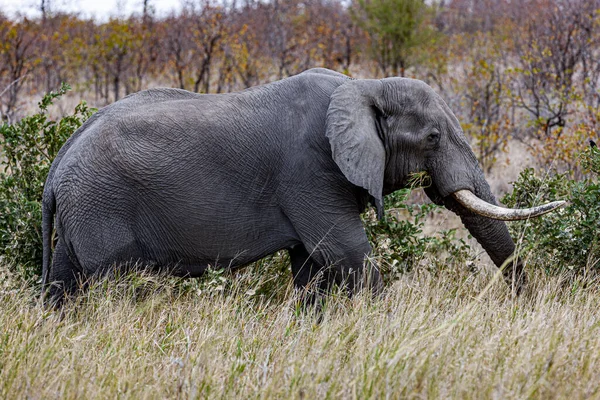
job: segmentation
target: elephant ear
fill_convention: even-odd
[[[332,93],[327,114],[326,129],[326,136],[330,143],[334,160],[347,179],[355,185],[366,189],[374,199],[379,219],[383,217],[383,190],[385,159],[385,150],[377,130],[376,109],[380,109],[377,105],[381,97],[382,85],[379,80],[354,80],[340,86]]]

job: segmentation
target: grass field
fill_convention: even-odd
[[[137,398],[291,398],[302,399],[325,398],[543,398],[600,398],[600,292],[597,283],[587,282],[566,285],[557,278],[534,276],[525,294],[515,299],[504,283],[488,273],[469,273],[465,267],[453,266],[436,273],[421,271],[406,275],[377,299],[332,297],[325,308],[321,324],[312,313],[300,312],[288,278],[282,268],[261,273],[250,269],[232,276],[214,276],[212,280],[179,282],[165,278],[138,275],[99,285],[67,306],[63,313],[43,310],[35,301],[37,294],[27,288],[15,289],[7,279],[0,295],[0,398]]]

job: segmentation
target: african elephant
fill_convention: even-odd
[[[200,276],[210,264],[233,269],[283,249],[289,252],[296,287],[306,287],[317,274],[323,274],[325,283],[344,282],[350,293],[356,292],[369,274],[369,285],[376,290],[381,284],[377,269],[364,261],[371,249],[359,214],[372,202],[381,218],[383,214],[383,196],[406,186],[410,174],[427,170],[433,182],[426,192],[432,200],[454,211],[499,267],[516,250],[505,223],[488,217],[504,218],[506,213],[530,217],[531,211],[497,211],[495,199],[456,118],[438,94],[421,81],[403,78],[358,81],[325,69],[314,69],[273,83],[230,94],[198,94],[176,89],[152,89],[133,94],[98,111],[66,142],[53,163],[45,185],[43,199],[43,282],[56,302],[75,289],[78,279],[104,274],[119,263],[136,262],[167,269],[176,276]],[[57,240],[51,267],[51,233],[55,225]],[[516,272],[521,275],[521,265],[516,262]]]

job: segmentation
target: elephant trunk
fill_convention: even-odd
[[[499,209],[506,214],[505,209],[497,206],[496,200],[487,182],[482,175],[472,174],[478,177],[470,182],[473,189],[466,195],[459,190],[452,192],[448,195],[441,195],[439,189],[433,186],[426,189],[428,195],[436,204],[441,204],[458,215],[464,225],[470,233],[481,245],[498,268],[504,267],[503,274],[508,283],[514,285],[515,291],[520,292],[525,282],[525,276],[521,262],[518,258],[512,259],[516,249],[505,222],[499,219],[497,214],[492,219],[488,210],[495,212]],[[477,197],[477,201],[471,201],[473,197]],[[514,261],[504,265],[509,260]],[[481,209],[484,204],[485,206],[483,212]],[[468,200],[464,201],[465,196]]]
[[[476,214],[463,208],[459,204],[460,211],[456,212],[460,217],[462,222],[472,235],[481,245],[498,268],[505,268],[502,270],[505,281],[515,289],[516,293],[520,293],[526,282],[526,277],[521,260],[516,256],[515,251],[516,247],[508,231],[506,224],[502,221],[493,219]]]

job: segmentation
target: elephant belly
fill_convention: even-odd
[[[148,211],[136,216],[132,231],[136,249],[148,262],[162,266],[172,266],[177,275],[199,276],[207,267],[232,268],[250,263],[282,249],[290,247],[299,242],[289,220],[275,207],[267,208],[257,212],[251,206],[235,207],[236,213],[214,212],[212,208],[204,209],[197,204],[193,209],[181,212],[174,206],[162,213],[156,210]]]
[[[144,241],[144,253],[154,255],[159,264],[179,264],[184,273],[195,275],[204,271],[207,266],[222,268],[232,268],[250,263],[282,249],[290,247],[299,241],[287,227],[274,224],[241,224],[224,226],[215,224],[195,224],[188,220],[187,223],[180,223],[175,228],[167,241],[162,237],[157,237],[153,240]]]
[[[219,268],[233,268],[250,263],[282,249],[288,248],[299,242],[290,226],[283,222],[270,221],[266,224],[239,223],[235,225],[219,225],[216,220],[202,223],[191,218],[177,220],[171,219],[167,222],[155,221],[149,222],[137,221],[133,224],[117,214],[108,213],[91,220],[90,226],[70,230],[69,236],[71,245],[81,266],[90,274],[123,263],[135,263],[139,265],[167,268],[177,275],[188,276],[200,276],[208,267]]]

